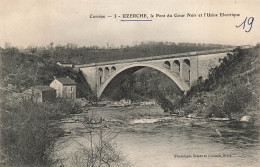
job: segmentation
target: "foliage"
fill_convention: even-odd
[[[251,49],[243,49],[238,48],[234,50],[234,54],[227,54],[227,56],[221,59],[219,59],[220,65],[210,70],[208,77],[208,79],[203,86],[205,87],[205,90],[210,89],[215,89],[212,87],[216,87],[219,85],[227,84],[233,81],[233,76],[242,73],[252,68],[251,63],[252,62],[258,57],[259,52],[259,46],[257,46]]]
[[[212,115],[219,117],[227,117],[231,118],[232,114],[241,113],[245,113],[245,109],[248,104],[252,101],[252,90],[248,87],[250,87],[247,82],[250,76],[240,77],[241,78],[234,77],[249,70],[253,68],[251,64],[259,55],[259,45],[251,49],[243,49],[238,48],[234,50],[234,54],[229,54],[224,58],[219,60],[221,65],[210,70],[208,78],[205,82],[199,85],[199,89],[203,91],[209,91],[213,92],[213,90],[219,90],[219,92],[223,92],[219,89],[227,88],[226,92],[223,91],[224,95],[223,99],[220,99],[221,103],[220,105],[218,101],[212,101],[210,105],[211,105],[209,109]]]
[[[219,105],[213,104],[212,104],[205,113],[204,116],[204,117],[208,118],[213,117],[222,118],[227,117],[227,114],[223,111],[223,107]]]
[[[190,114],[194,113],[197,109],[197,105],[195,103],[191,103],[186,107],[184,109],[184,115],[187,116]]]
[[[224,99],[224,104],[223,109],[226,114],[230,119],[232,115],[232,113],[240,113],[244,112],[244,108],[245,109],[247,104],[252,100],[252,93],[247,87],[243,86],[244,87],[240,86],[233,88],[232,90],[228,91]]]
[[[54,77],[66,77],[68,76],[73,79],[78,83],[77,88],[77,97],[86,97],[92,100],[92,94],[89,86],[86,81],[81,72],[73,70],[72,68],[66,67],[62,67],[58,66],[53,63],[50,63],[50,60],[42,55],[40,55],[36,52],[32,53],[27,53],[23,51],[13,47],[14,48],[7,48],[1,52],[1,59],[2,63],[0,76],[2,85],[4,87],[11,85],[16,89],[12,90],[18,92],[22,92],[25,90],[37,85],[49,85],[53,81]]]
[[[30,100],[25,99],[15,105],[9,106],[2,102],[1,119],[1,144],[2,158],[4,162],[2,165],[7,166],[49,166],[55,163],[52,156],[53,152],[54,144],[56,140],[58,135],[62,134],[62,130],[59,128],[60,120],[72,112],[76,112],[79,108],[77,106],[69,102],[60,101],[53,103],[40,103],[42,104],[35,103]]]
[[[175,107],[174,106],[171,102],[171,101],[166,98],[164,97],[166,96],[161,96],[158,98],[158,102],[161,106],[161,107],[164,111],[165,112],[173,111]]]

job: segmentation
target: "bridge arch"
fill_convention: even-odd
[[[172,71],[178,75],[179,77],[180,75],[180,69],[181,65],[180,67],[180,61],[178,60],[174,60],[173,63],[172,67]]]
[[[163,66],[169,70],[171,69],[171,63],[169,61],[165,61],[163,65]]]
[[[163,73],[167,76],[174,82],[176,83],[179,88],[183,91],[185,91],[189,90],[189,87],[187,83],[181,81],[180,78],[178,78],[172,74],[171,73],[170,71],[166,69],[166,68],[151,64],[139,63],[135,63],[122,68],[118,70],[117,70],[108,77],[101,86],[98,90],[97,93],[97,97],[100,98],[103,92],[107,86],[117,75],[126,70],[131,68],[138,67],[149,67],[153,69],[157,70]]]
[[[116,71],[116,67],[114,66],[112,66],[111,69],[111,73],[114,73]]]
[[[107,79],[109,76],[109,68],[107,67],[105,67],[104,74],[104,79]]]
[[[102,80],[103,76],[103,70],[104,69],[100,68],[98,70],[98,83],[100,86],[103,82],[103,78]]]
[[[189,83],[190,81],[190,60],[189,59],[185,59],[183,60],[182,69],[182,77],[185,82]]]

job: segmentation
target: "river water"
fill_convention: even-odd
[[[217,167],[230,166],[238,167],[239,166],[243,167],[250,166],[259,166],[259,157],[258,153],[260,149],[257,134],[250,134],[255,132],[250,132],[246,130],[232,130],[227,128],[227,134],[222,134],[222,137],[217,134],[214,128],[208,128],[185,125],[177,125],[173,122],[171,123],[163,123],[147,124],[135,125],[129,129],[122,131],[116,139],[118,146],[126,156],[129,161],[135,166],[164,167],[181,166],[179,167],[202,166],[213,166]],[[220,131],[224,131],[223,127]]]
[[[143,115],[143,118],[138,117],[129,119],[123,123],[110,123],[109,127],[120,133],[114,140],[117,146],[131,166],[140,167],[205,167],[221,167],[225,166],[238,167],[251,167],[260,166],[259,159],[259,152],[260,148],[259,139],[259,127],[250,127],[244,126],[238,123],[228,122],[219,122],[202,119],[192,119],[175,117],[165,118],[157,115],[156,117]],[[114,109],[116,114],[119,110],[119,109],[110,108],[108,112],[111,114]],[[123,112],[124,108],[119,111]],[[135,110],[141,110],[139,108]],[[136,109],[131,109],[132,111]]]

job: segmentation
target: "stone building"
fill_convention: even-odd
[[[75,99],[76,97],[76,82],[71,79],[72,78],[66,77],[68,78],[55,78],[54,81],[51,82],[50,87],[55,88],[53,89],[57,89],[56,90],[57,97],[61,97],[67,99]]]
[[[56,90],[48,86],[36,86],[35,88],[34,86],[32,93],[33,91],[33,101],[40,103],[43,102],[50,102],[55,100],[56,98]]]

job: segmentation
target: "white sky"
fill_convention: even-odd
[[[106,42],[117,46],[121,45],[132,44],[137,41],[166,41],[177,42],[212,43],[222,44],[239,45],[255,44],[260,41],[260,0],[0,0],[0,46],[4,46],[5,42],[11,43],[12,46],[25,47],[31,45],[38,46],[47,45],[51,42],[58,44],[76,43],[80,46],[84,45],[88,46],[93,45],[105,46]],[[201,18],[152,18],[152,22],[121,22],[120,18],[90,19],[90,14],[117,15],[132,13],[159,14],[164,14],[209,13],[239,13],[241,17],[225,17],[209,18],[205,17]],[[242,27],[238,28],[234,26],[242,24],[245,17],[254,17],[252,29],[249,33],[245,32]],[[246,25],[247,31],[250,25]]]

